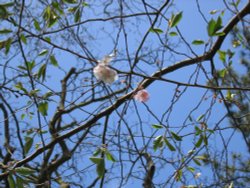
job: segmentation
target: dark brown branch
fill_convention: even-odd
[[[13,116],[16,126],[16,130],[18,139],[22,150],[23,156],[25,156],[24,149],[24,147],[21,135],[20,129],[19,122],[14,111],[11,106],[5,99],[2,95],[3,94],[0,94],[0,98],[2,99],[4,103],[11,113],[12,117]]]
[[[9,120],[8,113],[5,107],[1,102],[0,105],[0,109],[2,110],[4,118],[4,139],[5,137],[4,145],[6,149],[6,153],[7,153],[5,157],[4,156],[3,164],[7,164],[11,159],[12,153],[14,152],[14,148],[10,146],[10,135],[9,131],[10,129],[9,124]]]
[[[102,144],[103,146],[101,147],[106,147],[106,136],[108,124],[109,119],[109,115],[107,115],[105,120],[103,133],[102,136]],[[102,188],[104,184],[106,170],[105,169],[103,176],[102,176],[100,184],[100,188]],[[104,156],[104,152],[102,152],[101,155],[102,158],[106,157]]]
[[[52,173],[57,170],[58,167],[71,158],[71,153],[63,139],[59,143],[62,150],[62,154],[61,157],[53,161],[52,163],[48,164],[50,158],[53,152],[54,146],[52,147],[46,155],[43,163],[39,177],[38,184],[44,183],[45,182],[49,180]],[[70,70],[63,80],[61,81],[62,89],[60,101],[58,108],[58,109],[49,125],[50,131],[51,135],[52,133],[53,138],[59,136],[58,131],[60,130],[61,126],[61,119],[63,114],[61,113],[64,109],[65,99],[66,101],[67,87],[67,82],[71,75],[75,73],[75,68],[71,68]],[[55,129],[55,126],[57,122],[57,129]]]
[[[3,163],[4,167],[9,162],[11,161],[12,152],[13,153],[15,149],[14,148],[10,146],[10,141],[9,124],[8,113],[5,107],[1,102],[0,105],[0,109],[2,110],[4,118],[4,136],[5,140],[4,142],[4,146],[6,149],[6,155],[4,156]],[[8,185],[7,181],[7,177],[8,176],[4,177],[3,178],[6,183],[6,185]],[[2,165],[1,168],[3,167]],[[5,171],[4,169],[3,171]]]
[[[143,187],[146,188],[151,188],[155,187],[153,185],[153,178],[155,171],[155,165],[150,154],[146,153],[141,154],[144,156],[147,162],[147,169],[143,184]]]

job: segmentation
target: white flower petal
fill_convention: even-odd
[[[118,79],[118,75],[116,71],[110,68],[109,67],[102,64],[98,64],[94,69],[93,71],[96,78],[99,80],[103,81],[103,82],[111,84],[112,83]]]
[[[101,63],[105,65],[108,65],[116,56],[116,50],[114,50],[114,52],[110,54],[105,56],[100,62]]]

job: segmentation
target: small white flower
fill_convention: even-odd
[[[231,99],[234,99],[236,95],[237,94],[231,94]]]
[[[113,59],[116,55],[116,50],[114,50],[114,52],[104,57],[101,61],[99,59],[98,63],[99,62],[97,66],[93,69],[93,72],[96,78],[99,80],[103,81],[103,82],[111,84],[112,83],[118,79],[118,75],[116,71],[107,66]]]
[[[99,80],[103,81],[103,82],[111,84],[112,83],[118,79],[118,75],[116,71],[103,64],[98,64],[94,69],[93,71],[96,78]]]
[[[199,172],[195,174],[195,179],[198,179],[201,175],[201,173]]]

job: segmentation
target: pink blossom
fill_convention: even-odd
[[[134,99],[140,101],[141,102],[145,102],[149,100],[149,92],[148,94],[147,90],[144,89],[139,91],[134,95]]]
[[[102,80],[103,82],[111,84],[112,83],[118,79],[118,76],[116,71],[110,68],[104,64],[103,63],[99,63],[93,70],[95,76],[98,80]]]

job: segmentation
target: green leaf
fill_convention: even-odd
[[[68,12],[73,13],[78,9],[78,6],[74,7],[72,7],[68,8]]]
[[[223,29],[222,22],[222,18],[219,16],[216,22],[215,29],[215,33],[221,29],[222,27]]]
[[[178,35],[177,32],[170,32],[169,35],[172,36],[177,36]]]
[[[12,175],[13,174],[9,174],[8,176],[8,180],[9,186],[11,188],[15,188],[15,181]]]
[[[104,159],[103,158],[93,157],[88,158],[94,163],[97,164],[101,163]]]
[[[61,14],[59,15],[64,15],[64,12],[62,8],[60,7],[63,7],[59,5],[61,4],[55,1],[53,1],[52,4],[53,8],[54,8]]]
[[[42,130],[38,132],[40,135],[43,134],[49,133],[47,132],[49,131]]]
[[[51,38],[49,37],[45,37],[44,40],[50,43],[51,43]]]
[[[208,143],[208,139],[206,135],[204,133],[203,138],[204,143],[207,147]]]
[[[25,154],[27,154],[31,148],[33,144],[33,138],[31,137],[25,137],[25,140],[26,142],[24,146],[24,150]]]
[[[195,172],[195,168],[188,166],[187,168],[190,172],[194,173]]]
[[[195,159],[202,161],[207,161],[208,159],[204,156],[196,156]]]
[[[33,90],[32,90],[28,93],[32,96],[37,96],[37,93],[41,91],[39,89],[35,89]]]
[[[45,99],[45,100],[52,96],[53,96],[53,92],[49,91],[47,92],[43,95],[43,99]]]
[[[199,127],[195,126],[195,129],[196,133],[194,134],[199,135],[203,132],[202,131]]]
[[[70,4],[74,4],[78,2],[77,0],[62,0],[65,2]]]
[[[207,130],[208,132],[212,134],[214,134],[214,130],[208,129]]]
[[[226,57],[227,53],[224,51],[218,50],[219,58],[222,62],[226,62]]]
[[[46,21],[49,20],[51,14],[51,10],[50,6],[47,6],[44,11],[43,13],[43,17]]]
[[[11,42],[12,41],[10,37],[9,39],[1,41],[0,42],[0,50],[4,48],[6,48],[6,46],[9,40]]]
[[[82,6],[84,7],[88,7],[90,5],[86,2],[82,2]]]
[[[0,50],[4,48],[6,46],[7,42],[7,40],[2,40],[4,41],[0,41]]]
[[[99,177],[102,177],[104,175],[105,171],[105,162],[103,158],[93,157],[88,158],[95,164],[96,164],[96,170]]]
[[[183,174],[181,168],[179,171],[178,169],[175,173],[175,177],[174,175],[176,182],[177,180],[177,182],[181,180],[182,174]]]
[[[231,101],[232,100],[234,96],[231,92],[232,91],[228,90],[225,98],[227,99],[225,100]]]
[[[34,21],[34,26],[36,30],[41,31],[41,28],[39,23],[35,18]]]
[[[215,32],[215,27],[216,23],[214,19],[211,19],[208,24],[207,29],[208,34],[209,36],[213,36],[213,35]]]
[[[105,172],[105,162],[103,158],[101,162],[97,164],[96,169],[97,173],[99,177],[99,178],[103,177],[103,176]]]
[[[52,10],[50,6],[46,6],[48,7],[44,10],[43,17],[46,21],[47,22],[47,26],[50,28],[51,27],[58,21],[58,17],[56,13],[55,14],[54,10]]]
[[[33,129],[29,129],[25,132],[27,132],[27,135],[31,135],[32,133],[37,132]],[[27,141],[27,137],[25,137],[26,142]],[[34,115],[33,113],[32,115]]]
[[[25,67],[21,65],[17,66],[19,69],[23,70],[27,70],[26,67]]]
[[[99,147],[93,154],[94,157],[98,156],[101,152],[102,151]]]
[[[48,102],[42,102],[38,105],[38,109],[40,113],[44,116],[47,116],[48,106]]]
[[[7,40],[5,46],[5,54],[7,55],[10,49],[11,43],[12,43],[12,39],[10,38],[8,39]],[[0,45],[1,46],[1,43]],[[0,48],[1,50],[1,47]]]
[[[164,32],[160,29],[158,28],[151,28],[150,27],[149,32],[156,33],[160,34]]]
[[[116,161],[112,154],[108,151],[106,151],[106,156],[107,160],[114,162],[116,162]]]
[[[21,82],[19,82],[15,85],[15,89],[16,87],[17,89],[22,90],[23,88],[23,86]]]
[[[201,145],[203,140],[203,136],[200,136],[199,140],[195,143],[195,147],[199,148]]]
[[[50,18],[48,22],[48,27],[52,27],[58,20],[58,17],[54,11],[53,11]]]
[[[25,93],[29,93],[28,92],[23,86],[21,82],[19,82],[15,85],[15,89],[16,88],[25,92]]]
[[[25,167],[17,167],[19,168],[15,168],[15,172],[21,175],[25,175],[23,176],[29,175],[35,173],[35,170]]]
[[[0,29],[0,34],[7,34],[12,32],[12,30],[6,29],[2,29],[1,31]]]
[[[226,34],[223,32],[217,32],[213,35],[216,36],[224,36]]]
[[[189,150],[188,153],[188,155],[193,155],[195,151],[196,150]]]
[[[227,72],[227,70],[225,69],[221,69],[223,70],[218,71],[218,74],[220,78],[224,78]]]
[[[6,3],[0,4],[0,6],[8,8],[6,7],[11,7],[16,4],[13,2],[10,2]]]
[[[207,27],[208,35],[211,36],[220,36],[224,34],[220,32],[218,33],[217,33],[222,27],[222,20],[220,16],[219,16],[217,20],[216,21],[213,19],[210,20]]]
[[[16,184],[17,188],[24,188],[24,184],[25,182],[21,177],[17,176],[16,177]]]
[[[196,159],[193,159],[194,163],[195,163],[199,166],[201,166],[202,165],[200,161]]]
[[[193,42],[192,40],[192,44],[196,45],[200,45],[206,43],[202,40],[194,40]]]
[[[176,141],[182,141],[182,137],[171,131],[171,133],[173,137]]]
[[[175,15],[173,15],[170,21],[170,26],[171,28],[177,26],[177,24],[181,21],[182,17],[182,12],[180,12]]]
[[[24,34],[21,34],[20,37],[21,41],[25,44],[27,44],[27,40]]]
[[[8,18],[9,14],[9,13],[5,7],[6,6],[0,5],[0,19],[4,19]]]
[[[27,62],[27,66],[29,71],[33,71],[31,70],[33,69],[35,65],[35,61],[31,61],[33,62]]]
[[[196,121],[199,122],[204,118],[205,114],[203,114],[199,116]]]
[[[213,10],[209,12],[209,13],[213,15],[214,14],[215,14],[220,10]]]
[[[53,66],[58,67],[58,63],[54,55],[51,55],[50,57],[50,61]]]
[[[76,23],[80,21],[81,16],[81,12],[79,8],[78,8],[76,12],[75,11],[74,20],[75,24]]]
[[[161,135],[159,136],[158,136],[154,139],[153,146],[154,151],[158,150],[157,149],[162,147],[163,145],[163,136]]]
[[[152,128],[159,129],[163,128],[163,126],[158,124],[154,124],[153,123]]]
[[[43,49],[38,55],[38,56],[42,56],[48,53],[48,50],[47,49]]]
[[[26,115],[24,114],[21,115],[21,120],[23,120],[24,119]]]
[[[168,148],[172,151],[176,151],[175,147],[168,141],[166,137],[165,136],[164,141],[165,143]]]
[[[10,2],[6,3],[0,4],[0,6],[5,7],[10,7],[14,5],[16,3],[12,2]]]
[[[46,76],[46,70],[47,66],[48,65],[44,64],[39,68],[37,75],[38,75],[38,79],[42,78],[42,81],[44,81]]]

